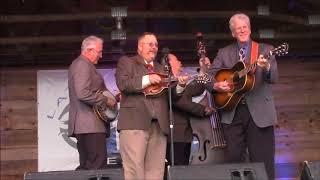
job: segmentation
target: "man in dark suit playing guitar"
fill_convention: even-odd
[[[250,20],[248,16],[244,14],[235,14],[230,18],[229,25],[232,35],[237,41],[219,50],[217,55],[208,71],[214,76],[213,93],[214,96],[221,93],[228,98],[233,96],[232,92],[238,87],[241,82],[254,84],[245,92],[245,88],[240,87],[241,92],[238,99],[234,100],[231,98],[226,102],[235,104],[226,108],[220,106],[219,112],[220,114],[224,132],[227,143],[226,154],[228,162],[243,162],[244,155],[248,149],[251,162],[264,162],[266,167],[269,179],[274,179],[274,158],[275,150],[274,129],[273,125],[275,124],[277,117],[272,92],[272,84],[276,82],[278,78],[277,64],[274,56],[271,55],[268,59],[261,55],[271,50],[272,46],[252,41],[250,36],[251,34]],[[231,73],[230,77],[222,78],[218,76],[226,72],[221,69],[231,69],[241,60],[245,64],[257,64],[249,72]],[[221,99],[215,98],[215,103]]]

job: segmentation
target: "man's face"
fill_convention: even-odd
[[[91,52],[92,60],[93,64],[97,64],[100,58],[102,58],[103,46],[101,43],[97,43],[96,47],[91,50]]]
[[[236,19],[234,22],[234,26],[232,32],[232,36],[237,39],[238,42],[242,43],[246,42],[250,40],[251,30],[249,25],[244,21],[240,19]]]
[[[138,46],[138,51],[139,55],[140,55],[148,62],[152,62],[155,58],[157,54],[158,50],[158,43],[156,37],[153,35],[146,35],[139,41]]]
[[[177,57],[172,54],[169,54],[168,57],[169,61],[172,71],[173,75],[177,76],[182,70],[182,65],[181,61],[178,60]]]

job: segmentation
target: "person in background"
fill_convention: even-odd
[[[110,124],[98,119],[93,110],[93,106],[97,105],[101,107],[114,109],[116,105],[116,101],[111,98],[107,98],[107,97],[98,92],[106,90],[103,78],[96,70],[95,66],[102,57],[103,45],[103,40],[95,36],[89,36],[84,39],[82,43],[80,56],[75,59],[70,66],[68,73],[68,82],[70,105],[69,113],[68,130],[69,136],[77,138],[77,147],[79,154],[79,159],[80,165],[75,169],[77,170],[100,169],[105,168],[107,164],[106,138],[109,134]]]
[[[179,100],[173,102],[173,107],[174,127],[173,131],[174,159],[174,165],[189,165],[189,161],[191,149],[191,144],[193,137],[192,128],[190,122],[190,117],[192,116],[201,118],[202,117],[210,116],[214,112],[213,108],[198,103],[192,102],[192,97],[202,95],[205,89],[205,85],[201,83],[196,80],[193,80],[188,83],[184,92],[182,96]],[[169,61],[174,77],[178,77],[182,71],[182,64],[180,60],[178,60],[176,56],[170,53],[168,56]],[[166,159],[171,166],[171,140],[169,134],[166,154]],[[210,64],[209,58],[205,58],[206,62]],[[201,59],[199,62],[202,63]],[[199,66],[202,67],[202,65]]]

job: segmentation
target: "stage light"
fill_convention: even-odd
[[[267,5],[258,5],[257,8],[257,14],[260,15],[265,16],[269,16],[270,14],[269,6]]]
[[[115,18],[116,25],[116,29],[111,32],[111,40],[126,40],[126,32],[123,28],[123,21],[124,17],[127,17],[127,7],[112,7],[111,10],[111,16]]]
[[[320,15],[309,15],[308,18],[308,23],[311,25],[319,25],[320,23]]]
[[[275,37],[275,33],[273,29],[260,29],[259,32],[259,37],[263,39],[273,39]]]

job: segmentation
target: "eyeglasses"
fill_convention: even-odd
[[[96,52],[98,54],[102,54],[102,51],[104,50],[97,51],[97,50],[93,48],[88,50],[92,51],[90,50],[92,50]]]
[[[154,43],[150,42],[150,43],[145,42],[141,42],[144,44],[148,44],[149,47],[158,47],[158,43]]]

